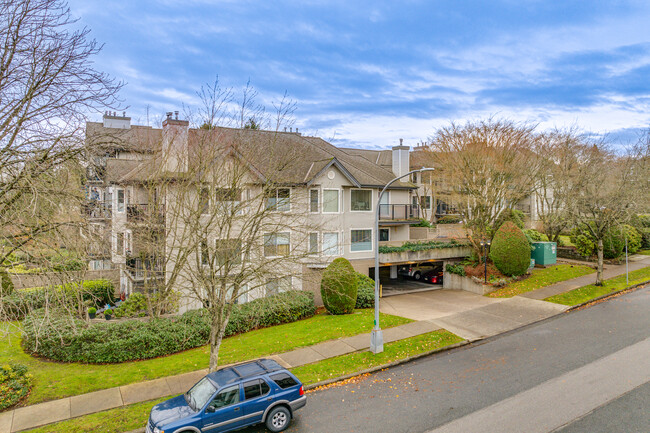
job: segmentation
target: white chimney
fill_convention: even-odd
[[[126,112],[123,112],[121,117],[116,112],[106,111],[103,117],[103,127],[108,128],[126,129],[130,129],[130,124],[131,118],[126,116]]]
[[[409,154],[410,146],[403,146],[403,139],[400,139],[400,145],[392,147],[392,170],[396,177],[401,176],[409,172],[410,165],[409,160]]]
[[[176,118],[172,118],[172,113],[168,111],[166,119],[162,122],[163,130],[163,157],[166,170],[172,172],[183,172],[187,171],[188,157],[188,139],[189,121]]]

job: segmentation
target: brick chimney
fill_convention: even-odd
[[[409,172],[409,154],[410,146],[403,146],[403,139],[400,139],[400,145],[392,147],[392,170],[396,177],[401,176]]]
[[[172,118],[172,112],[166,112],[166,119],[162,122],[163,130],[162,136],[163,142],[163,162],[167,171],[174,172],[185,172],[188,168],[188,139],[189,121],[178,119],[178,112],[177,110]]]

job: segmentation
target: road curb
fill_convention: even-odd
[[[603,295],[573,306],[569,307],[565,312],[570,312],[581,307],[585,306],[590,304],[613,296],[626,291],[634,289],[649,284],[650,280],[645,281],[637,284]]]
[[[471,342],[467,340],[460,341],[461,342],[435,349],[405,358],[394,361],[374,367],[326,380],[305,386],[304,389],[308,391],[316,388],[349,379],[350,378],[364,374],[371,373],[384,369],[400,365],[424,357],[434,354],[450,350],[470,344]]]

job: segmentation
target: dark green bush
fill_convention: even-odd
[[[641,246],[642,249],[650,249],[650,228],[644,228],[646,227],[639,229],[639,231],[642,237]]]
[[[28,394],[31,388],[31,377],[26,366],[19,364],[5,364],[0,367],[0,411],[6,409],[15,405]]]
[[[430,228],[433,227],[433,226],[430,221],[427,220],[423,218],[421,218],[419,222],[416,224],[411,225],[411,227],[426,227]]]
[[[445,270],[449,273],[458,275],[462,276],[466,276],[466,274],[465,267],[461,264],[447,264]]]
[[[549,241],[548,237],[544,234],[534,229],[525,229],[527,230],[523,230],[525,235],[531,239],[531,241],[536,242],[541,242],[539,241],[545,242]]]
[[[443,217],[438,219],[437,222],[439,224],[456,224],[461,222],[461,218],[460,216],[452,215],[447,215]]]
[[[357,294],[357,289],[356,272],[348,260],[344,258],[336,258],[327,267],[324,271],[321,282],[321,294],[323,301],[325,307],[330,314],[349,314],[353,312],[356,304]]]
[[[516,276],[524,274],[530,265],[531,252],[530,245],[522,230],[510,221],[506,221],[497,231],[492,241],[490,252],[490,257],[499,271],[508,276]]]
[[[7,296],[12,294],[14,290],[14,285],[9,275],[4,267],[0,267],[0,297]]]
[[[642,241],[642,236],[636,228],[630,225],[623,225],[622,230],[624,238],[627,237],[628,254],[636,254],[639,249],[641,249]]]
[[[355,308],[359,309],[364,308],[374,308],[375,292],[375,281],[369,277],[363,274],[357,272],[356,276],[357,280],[357,298]]]
[[[625,239],[626,233],[628,238],[628,252],[633,255],[641,248],[643,241],[642,235],[633,226],[627,225],[623,225],[610,229],[603,238],[603,257],[606,259],[615,259],[624,254],[625,246]],[[585,257],[589,257],[597,254],[597,244],[593,237],[587,235],[588,231],[584,224],[580,227],[574,228],[571,233],[571,242],[575,245],[578,252]]]
[[[206,310],[193,310],[176,317],[152,319],[145,321],[136,319],[111,322],[102,322],[86,326],[85,322],[69,317],[63,312],[46,321],[41,309],[27,316],[23,324],[23,343],[25,350],[53,360],[66,362],[103,363],[116,363],[158,357],[205,345],[209,340],[210,322]],[[315,312],[313,293],[301,291],[291,291],[259,299],[240,305],[234,305],[230,319],[225,331],[225,337],[259,328],[291,322],[312,316]]]
[[[498,230],[505,222],[509,221],[515,224],[519,228],[523,230],[525,225],[525,214],[521,211],[513,209],[505,209],[501,214],[497,220],[494,225],[494,231]]]

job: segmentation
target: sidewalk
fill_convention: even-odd
[[[493,299],[458,290],[439,290],[395,296],[388,299],[382,299],[382,312],[414,318],[414,322],[383,330],[384,343],[393,342],[444,328],[466,340],[473,341],[500,334],[562,313],[570,307],[541,301],[547,297],[593,283],[594,275],[590,274],[511,298]],[[12,433],[80,416],[164,397],[183,393],[208,372],[204,369],[197,371],[108,389],[24,407],[0,414],[0,433]],[[328,341],[268,357],[275,360],[287,369],[370,348],[370,333]],[[605,278],[611,278],[625,273],[625,265],[608,265],[604,273]],[[650,265],[650,257],[644,257],[628,264],[631,271]]]
[[[531,299],[542,300],[552,296],[570,291],[586,285],[593,284],[595,280],[595,274],[590,274],[576,278],[557,283],[546,287],[519,295],[519,296]],[[629,272],[650,266],[650,256],[637,255],[629,256],[629,262],[628,266]],[[626,271],[626,267],[624,263],[621,265],[604,265],[603,278],[608,279],[616,277],[620,275],[624,275]]]

